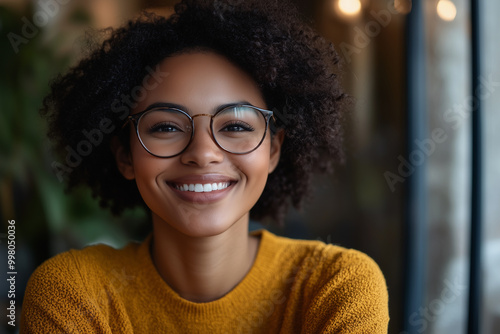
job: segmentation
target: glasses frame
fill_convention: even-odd
[[[269,121],[271,118],[275,121],[274,113],[272,111],[260,108],[247,104],[236,104],[234,105],[224,106],[213,114],[198,114],[191,116],[186,112],[180,109],[173,107],[161,107],[153,106],[133,115],[129,115],[123,126],[124,127],[131,121],[134,125],[137,137],[143,148],[150,154],[159,158],[171,158],[179,155],[186,151],[194,137],[195,129],[194,118],[204,116],[210,117],[210,130],[212,138],[218,147],[224,151],[232,154],[241,155],[248,154],[258,149],[266,137],[269,126]],[[178,153],[173,155],[165,156],[158,155],[153,153],[147,148],[142,139],[139,132],[139,123],[141,118],[149,112],[159,110],[171,110],[182,113],[190,120],[192,129],[190,138],[185,148]],[[260,112],[264,118],[266,123],[264,134],[257,146],[251,150],[242,153],[234,152],[224,148],[217,140],[215,137],[213,129],[213,119],[220,113],[224,111],[236,107],[247,107]]]

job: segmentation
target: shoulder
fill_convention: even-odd
[[[132,243],[121,249],[115,249],[106,245],[95,245],[86,247],[80,250],[73,249],[57,255],[43,262],[33,273],[29,279],[23,303],[40,302],[47,298],[64,297],[69,297],[81,294],[92,295],[93,290],[97,290],[103,285],[109,284],[113,277],[118,276],[123,273],[124,268],[130,267],[134,265],[134,253],[138,247],[137,243]],[[60,294],[63,290],[67,294]]]
[[[29,281],[38,280],[55,280],[53,279],[64,280],[70,278],[75,280],[75,276],[84,276],[90,273],[96,274],[101,273],[109,273],[114,268],[121,268],[134,257],[134,253],[138,250],[139,244],[135,243],[131,243],[122,249],[116,249],[110,246],[101,244],[89,246],[79,250],[73,249],[57,255],[47,260],[38,267],[32,275]]]
[[[321,254],[317,263],[319,268],[317,275],[317,279],[313,280],[317,287],[316,292],[316,296],[325,295],[335,295],[337,300],[346,303],[354,303],[363,299],[367,305],[372,304],[377,304],[382,307],[387,306],[388,300],[386,282],[383,274],[376,262],[366,254],[357,250],[344,248],[339,246],[331,245],[324,245],[319,252]]]
[[[388,297],[387,288],[384,276],[375,261],[367,255],[359,251],[325,243],[317,240],[296,240],[272,235],[268,232],[264,232],[263,237],[273,244],[276,252],[275,265],[288,272],[286,282],[291,284],[290,293],[290,299],[300,301],[297,311],[302,316],[302,332],[307,333],[328,333],[332,332],[353,333],[386,333],[389,319],[388,310]]]
[[[71,325],[67,319],[73,319],[75,326],[88,329],[89,333],[94,326],[104,329],[106,322],[102,311],[106,309],[109,291],[114,291],[127,277],[123,268],[130,271],[134,270],[135,263],[140,263],[140,259],[134,256],[138,248],[138,244],[132,243],[122,249],[118,250],[108,246],[102,245],[89,246],[81,250],[71,250],[52,257],[40,265],[30,277],[24,296],[21,318],[21,332],[27,332],[43,328],[53,332],[71,332]],[[94,319],[91,325],[88,319]]]
[[[306,240],[292,239],[275,235],[267,231],[259,231],[267,243],[267,247],[274,255],[277,260],[288,263],[301,264],[317,272],[326,277],[340,276],[346,278],[353,275],[358,276],[360,275],[380,280],[385,284],[384,278],[377,263],[370,257],[364,253],[357,250],[345,248],[337,245],[327,244],[318,240]]]
[[[321,249],[320,253],[326,267],[323,268],[323,269],[327,278],[335,277],[339,280],[353,280],[353,279],[365,281],[367,285],[377,284],[381,284],[385,286],[385,279],[377,263],[368,255],[360,251],[352,249],[347,249],[343,247],[332,245],[324,245]]]
[[[129,281],[133,273],[141,272],[145,258],[148,254],[147,247],[150,237],[142,245],[133,241],[121,249],[116,249],[110,246],[101,244],[88,246],[80,250],[73,249],[57,255],[47,260],[38,267],[29,279],[25,298],[41,298],[41,291],[68,291],[67,295],[84,294],[89,297],[100,298],[100,294],[106,289],[120,287]],[[58,292],[57,297],[62,295]]]
[[[318,333],[321,327],[327,332],[358,333],[387,333],[387,327],[389,319],[388,304],[388,293],[385,278],[376,262],[367,255],[359,251],[332,245],[321,246],[321,262],[319,272],[314,272],[308,284],[311,292],[311,297],[305,317],[305,327],[309,332]]]

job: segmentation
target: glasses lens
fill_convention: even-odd
[[[258,147],[264,137],[266,130],[266,120],[260,111],[246,106],[236,106],[225,109],[217,114],[213,121],[213,133],[215,139],[221,147],[230,152],[237,153],[246,153],[251,151]]]
[[[151,110],[144,114],[140,119],[138,123],[139,135],[142,142],[146,149],[153,154],[162,157],[167,157],[176,155],[183,151],[189,143],[192,131],[191,121],[186,115],[178,111],[169,109],[161,109],[159,110]]]

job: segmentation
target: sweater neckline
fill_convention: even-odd
[[[260,242],[256,257],[252,266],[243,279],[231,290],[227,294],[216,300],[208,302],[194,302],[183,298],[168,285],[160,275],[153,263],[149,249],[152,241],[152,233],[147,237],[140,246],[138,250],[138,263],[142,268],[143,278],[147,285],[154,289],[154,293],[159,294],[165,298],[176,303],[182,308],[187,308],[191,311],[200,311],[209,309],[213,309],[213,311],[222,310],[229,304],[240,304],[245,300],[250,300],[250,297],[260,288],[267,279],[271,279],[273,274],[271,263],[275,253],[272,246],[273,241],[276,237],[270,232],[264,229],[260,229],[249,233],[254,236],[260,236]]]

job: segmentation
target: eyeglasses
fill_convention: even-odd
[[[238,104],[221,108],[214,114],[199,114],[192,116],[182,110],[175,108],[154,106],[134,115],[129,116],[124,126],[130,121],[134,123],[137,135],[144,149],[155,157],[168,158],[176,156],[185,151],[193,139],[195,129],[194,118],[204,116],[211,117],[210,126],[212,136],[216,144],[224,151],[234,154],[247,154],[257,149],[263,141],[266,135],[270,118],[274,116],[271,111],[244,104]]]

